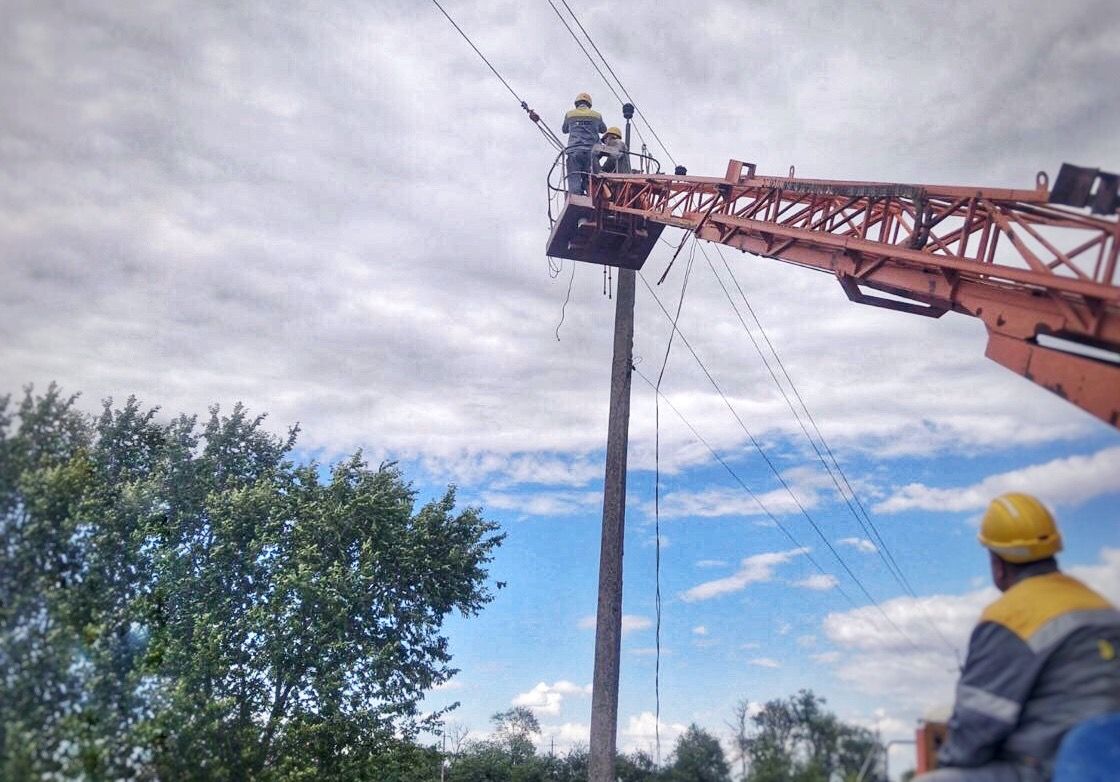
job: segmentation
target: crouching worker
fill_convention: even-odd
[[[628,151],[618,127],[609,127],[599,142],[592,149],[592,158],[598,170],[608,173],[631,173]]]
[[[971,637],[967,659],[958,684],[948,738],[938,755],[940,769],[916,778],[922,782],[1045,782],[1052,777],[1055,758],[1065,734],[1084,720],[1120,711],[1120,613],[1106,599],[1060,570],[1054,556],[1062,549],[1062,539],[1052,515],[1040,501],[1028,494],[1010,493],[993,500],[983,518],[978,541],[988,549],[993,583],[1004,595],[986,608]]]

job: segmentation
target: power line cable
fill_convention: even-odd
[[[867,600],[872,603],[887,622],[915,648],[920,648],[889,616],[833,545],[793,491],[756,438],[743,421],[741,417],[684,334],[674,324],[673,329],[679,336],[715,390],[745,433],[752,444],[821,540]],[[640,272],[639,277],[664,314],[672,321],[672,317],[658,297],[653,288]]]
[[[608,79],[582,42],[571,26],[565,18],[559,9],[552,0],[548,0],[549,3],[557,17],[566,28],[573,39],[575,41],[605,84],[621,105],[626,102]],[[638,134],[639,138],[644,144],[645,140],[641,133],[640,129],[635,125],[634,127]],[[589,41],[593,47],[594,43],[588,37]],[[621,82],[618,87],[622,87]],[[578,25],[578,19],[576,21]],[[604,64],[606,65],[605,59]]]
[[[718,245],[714,246],[723,265],[775,360],[831,461],[827,460],[806,426],[763,351],[748,326],[742,314],[707,253],[702,244],[701,250],[710,268],[752,344],[762,360],[779,391],[847,507],[863,531],[877,544],[876,550],[887,569],[903,591],[916,600],[927,623],[945,646],[959,659],[959,649],[948,640],[929,615],[888,545],[861,501],[824,437],[764,328],[739,282]]]
[[[696,241],[694,236],[692,248],[684,273],[676,313],[673,319],[673,329],[670,333],[655,389],[655,438],[655,625],[655,731],[656,763],[660,766],[661,758],[660,733],[660,667],[662,604],[660,572],[661,547],[660,520],[660,388],[666,370],[683,305],[695,255]]]
[[[544,120],[539,117],[518,94],[501,74],[437,0],[431,0],[455,29],[482,60],[512,96],[526,112],[545,138],[555,147],[562,150],[565,146]]]
[[[663,150],[675,166],[677,162],[659,136],[638,105],[633,99],[605,57],[583,25],[577,15],[566,0],[560,0],[600,58],[607,69],[618,84],[623,93],[634,107],[636,112],[642,119]]]
[[[655,383],[635,366],[631,369],[658,395],[686,426],[697,440],[711,453],[713,457],[728,473],[738,485],[752,500],[769,520],[822,575],[834,580],[835,578],[794,534],[748,485],[745,481],[699,432],[663,392],[657,390]],[[837,582],[834,587],[841,596],[859,612],[864,608]],[[919,652],[924,651],[912,640],[875,604],[888,623],[912,646]],[[860,612],[859,617],[865,620],[877,632],[880,628],[867,616]]]

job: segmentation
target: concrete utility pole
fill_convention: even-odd
[[[628,441],[636,278],[635,270],[622,268],[619,272],[617,289],[604,493],[590,737],[589,782],[615,782],[615,767],[622,612],[622,577]],[[628,150],[630,139],[630,120],[633,115],[633,106],[625,104],[622,111],[626,120],[625,141]]]

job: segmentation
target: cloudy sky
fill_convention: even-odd
[[[462,701],[456,720],[482,736],[489,714],[518,703],[534,707],[558,749],[586,739],[613,301],[604,296],[602,268],[566,264],[554,278],[542,252],[548,228],[545,179],[554,156],[511,97],[431,3],[417,2],[13,2],[0,29],[0,307],[0,393],[56,380],[94,408],[100,398],[136,395],[173,413],[244,401],[279,429],[302,423],[301,457],[327,461],[360,447],[373,459],[399,458],[424,494],[452,481],[510,533],[492,573],[510,584],[481,618],[450,624],[460,674],[431,704]],[[713,248],[697,253],[679,325],[746,425],[737,423],[687,350],[675,347],[662,390],[684,419],[662,406],[662,736],[694,721],[720,732],[736,700],[777,697],[811,685],[846,717],[903,736],[918,716],[950,699],[955,652],[989,598],[973,526],[990,496],[1026,486],[1055,506],[1067,529],[1067,563],[1120,597],[1120,437],[1115,430],[985,359],[982,324],[953,314],[936,321],[852,305],[828,276],[737,253],[724,254],[808,408],[918,599],[905,593],[810,445],[715,279],[731,280]],[[569,1],[665,145],[692,173],[721,175],[730,157],[756,162],[761,172],[815,177],[1025,187],[1064,161],[1114,169],[1120,162],[1119,15],[1111,2],[992,4],[726,2],[690,4]],[[448,0],[445,5],[515,89],[556,128],[576,91],[591,91],[610,125],[622,120],[615,101],[546,1],[477,3]],[[653,737],[653,394],[634,381],[620,743],[647,749]],[[669,334],[665,315],[639,282],[635,352],[643,371],[655,375]],[[656,294],[674,308],[685,266],[679,262]],[[672,251],[660,246],[646,268],[653,284]],[[741,485],[697,439],[690,424],[736,473]],[[776,468],[772,472],[749,441],[747,428]]]

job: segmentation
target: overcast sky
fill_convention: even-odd
[[[452,481],[511,533],[494,573],[510,583],[482,618],[451,625],[461,675],[438,697],[463,701],[457,718],[481,736],[489,714],[519,702],[533,706],[560,747],[586,739],[602,463],[613,313],[600,266],[565,267],[553,279],[543,252],[548,227],[545,180],[554,156],[512,98],[433,6],[425,2],[114,3],[13,1],[0,28],[0,307],[0,393],[56,380],[94,409],[101,398],[134,395],[171,413],[243,401],[277,428],[302,423],[301,457],[328,460],[362,447],[372,459],[399,458],[424,492]],[[667,736],[694,719],[718,732],[737,698],[773,698],[812,685],[846,716],[901,736],[922,712],[951,697],[953,656],[930,629],[930,616],[959,645],[989,595],[972,525],[993,493],[1027,485],[1053,504],[1068,526],[1069,560],[1117,596],[1120,436],[1111,428],[985,358],[983,325],[957,314],[933,321],[851,304],[828,276],[737,253],[725,254],[788,371],[924,605],[904,594],[836,492],[698,252],[679,324],[825,537],[818,538],[687,353],[675,348],[663,388],[671,401],[794,533],[799,546],[780,533],[672,412],[662,408],[665,635],[663,714]],[[761,173],[891,181],[1026,187],[1065,161],[1114,170],[1120,165],[1120,15],[1114,3],[690,3],[569,2],[666,146],[694,174],[721,175],[730,157],[757,163]],[[556,130],[575,93],[589,90],[609,124],[621,124],[619,107],[546,2],[448,2],[444,4],[513,86]],[[635,381],[621,726],[624,747],[647,746],[652,732],[652,395]],[[669,331],[663,313],[639,283],[635,352],[644,371],[658,367]],[[826,538],[925,657],[893,630],[867,601],[823,542]],[[658,295],[675,306],[684,266],[679,262]],[[660,246],[646,267],[651,281],[663,271],[671,249]]]

